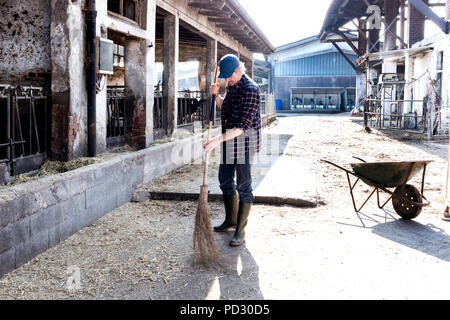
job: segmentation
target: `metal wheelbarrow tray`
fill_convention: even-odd
[[[421,212],[423,207],[429,205],[430,203],[423,194],[426,169],[427,165],[434,161],[429,160],[425,161],[412,161],[380,162],[367,162],[359,158],[353,157],[363,162],[359,163],[349,163],[353,171],[348,170],[328,160],[321,159],[321,161],[332,165],[346,172],[349,187],[355,212],[360,212],[365,205],[375,192],[377,192],[377,204],[380,209],[384,208],[387,203],[392,199],[393,207],[397,214],[403,218],[408,220],[416,218]],[[357,208],[353,192],[359,180],[374,188],[371,193],[364,202],[358,210]],[[412,185],[406,183],[422,170],[422,176],[421,191]],[[380,201],[379,189],[387,193],[391,196],[381,206]],[[352,184],[350,179],[350,175],[356,176],[357,180]],[[394,191],[388,190],[395,187]]]

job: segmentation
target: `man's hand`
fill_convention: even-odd
[[[218,146],[221,144],[222,140],[222,135],[216,137],[211,140],[210,140],[204,144],[204,148],[207,154],[213,150]]]
[[[216,97],[219,93],[219,89],[220,87],[219,83],[217,83],[210,86],[210,94],[212,95],[216,95]]]
[[[241,129],[237,128],[232,128],[234,129],[229,130],[224,134],[218,136],[210,140],[204,144],[204,148],[207,153],[210,152],[218,146],[223,142],[233,139],[243,134],[245,132]]]

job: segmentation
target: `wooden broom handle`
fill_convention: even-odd
[[[215,103],[216,95],[212,95],[211,100],[210,119],[208,131],[208,141],[210,141],[212,137],[212,128],[214,120],[215,108]],[[207,152],[205,161],[203,185],[206,186],[207,184],[208,166],[209,164],[210,152]],[[214,81],[214,84],[217,84],[217,79],[219,72],[219,66],[217,66],[216,69]]]

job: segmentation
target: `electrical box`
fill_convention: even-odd
[[[108,39],[97,37],[96,42],[97,74],[102,74],[111,75],[114,73],[113,64],[113,55],[114,45],[113,41]]]

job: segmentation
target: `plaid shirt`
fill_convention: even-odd
[[[221,116],[222,124],[222,133],[234,128],[242,129],[245,133],[233,140],[227,141],[222,144],[223,159],[225,163],[236,162],[239,164],[243,164],[246,158],[260,151],[261,141],[261,127],[260,104],[260,90],[258,85],[244,73],[241,79],[235,86],[228,86],[225,98],[222,105],[222,112]]]

